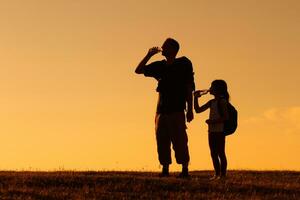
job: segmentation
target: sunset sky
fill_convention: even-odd
[[[155,171],[160,170],[157,156],[154,129],[154,119],[157,97],[155,80],[133,73],[136,67],[151,46],[160,46],[167,37],[174,37],[181,45],[179,56],[187,56],[193,64],[197,89],[207,89],[213,79],[223,79],[227,81],[232,102],[239,111],[239,127],[234,135],[227,137],[226,149],[229,169],[280,170],[300,170],[300,76],[300,0],[263,0],[259,1],[245,0],[210,1],[206,0],[155,0],[149,1],[133,0],[0,0],[0,170],[147,170]],[[195,115],[195,119],[188,127],[189,144],[191,160],[190,170],[212,169],[208,145],[206,120],[208,116],[208,112]],[[180,166],[174,160],[170,170],[178,170]],[[211,96],[200,98],[200,104],[205,103]],[[155,55],[151,61],[164,59],[161,55]]]

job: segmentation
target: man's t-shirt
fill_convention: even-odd
[[[176,58],[173,64],[167,66],[166,60],[158,61],[152,63],[146,66],[145,70],[144,75],[148,77],[154,77],[158,81],[157,92],[159,92],[159,99],[157,109],[157,113],[165,113],[180,112],[185,110],[186,106],[186,101],[187,91],[188,87],[192,87],[193,91],[195,88],[192,63],[187,57]]]

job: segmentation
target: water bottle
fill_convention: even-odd
[[[200,96],[208,94],[209,90],[210,89],[206,89],[202,90],[198,90],[194,92],[194,96],[196,97],[200,97]]]

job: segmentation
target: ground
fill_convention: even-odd
[[[191,178],[187,179],[175,178],[179,173],[171,173],[171,176],[167,178],[159,178],[157,172],[107,172],[97,171],[82,172],[72,171],[50,172],[25,172],[2,171],[0,174],[0,199],[41,199],[45,200],[68,199],[233,199],[237,200],[248,199],[281,199],[300,199],[300,172],[286,171],[229,171],[227,179],[220,181],[208,181],[213,171],[195,171],[191,172]]]

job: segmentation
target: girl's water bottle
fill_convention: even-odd
[[[198,90],[194,92],[194,96],[197,97],[199,97],[208,93],[209,91],[209,89],[204,89],[206,90]]]

